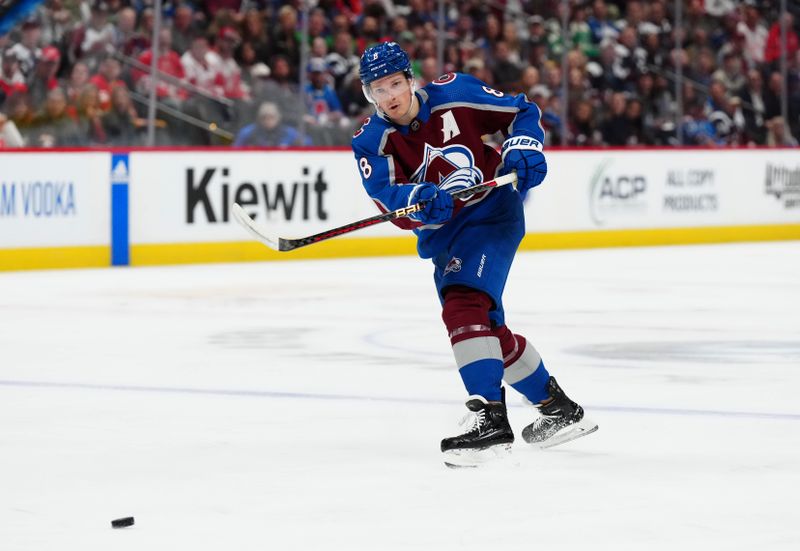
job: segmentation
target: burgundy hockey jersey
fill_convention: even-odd
[[[540,122],[541,111],[523,95],[511,96],[493,89],[474,77],[459,73],[448,73],[416,92],[421,107],[417,116],[408,126],[398,125],[379,115],[371,116],[353,137],[352,146],[365,189],[383,212],[405,207],[414,184],[421,182],[432,182],[442,189],[450,192],[495,178],[501,165],[501,157],[494,147],[484,144],[482,136],[501,132],[506,136],[529,136],[543,144],[545,135]],[[514,192],[500,188],[461,200],[456,200],[452,220],[442,225],[425,225],[407,218],[398,219],[394,222],[403,229],[411,229],[417,234],[420,257],[430,257],[439,252],[464,224],[479,220],[489,209],[493,194]]]

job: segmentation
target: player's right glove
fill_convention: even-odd
[[[428,182],[424,182],[415,186],[408,197],[408,206],[425,200],[426,204],[423,210],[410,214],[409,218],[424,224],[441,224],[447,221],[451,218],[453,210],[453,200],[450,194],[438,188],[435,184]]]
[[[507,139],[503,144],[501,153],[503,162],[502,174],[507,174],[515,170],[518,178],[517,188],[521,194],[542,183],[547,173],[547,166],[544,156],[541,151],[542,147],[539,141],[534,138],[526,136],[517,136]]]

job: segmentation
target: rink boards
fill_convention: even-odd
[[[415,238],[388,223],[288,253],[276,253],[255,242],[231,219],[230,203],[238,202],[261,223],[268,223],[278,236],[302,237],[373,215],[378,211],[362,189],[357,166],[349,150],[238,150],[211,150],[0,152],[0,270],[139,265],[414,254]],[[548,180],[530,196],[526,204],[527,232],[522,249],[546,249],[792,239],[800,239],[800,153],[797,149],[695,150],[608,150],[550,151]]]

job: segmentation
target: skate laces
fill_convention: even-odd
[[[485,410],[483,409],[476,411],[470,411],[462,417],[463,418],[459,421],[459,425],[463,430],[465,434],[472,432],[480,427],[485,422]]]

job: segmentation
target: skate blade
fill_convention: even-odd
[[[541,449],[547,449],[582,437],[590,434],[598,430],[599,426],[592,421],[584,417],[581,421],[563,428],[558,432],[543,442],[528,442],[532,445]]]
[[[512,443],[492,446],[488,448],[479,450],[469,449],[457,449],[444,452],[444,464],[448,467],[453,469],[466,468],[477,468],[489,464],[493,464],[507,460],[511,457]]]

